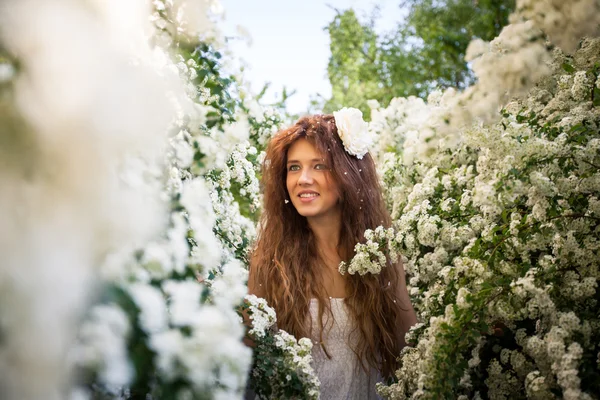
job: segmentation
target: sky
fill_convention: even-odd
[[[254,92],[258,92],[266,82],[271,82],[270,90],[263,100],[268,103],[280,97],[283,86],[289,90],[296,90],[296,94],[288,100],[288,110],[292,113],[302,113],[307,111],[311,95],[320,94],[326,98],[330,97],[331,89],[326,75],[329,56],[329,36],[323,29],[335,16],[334,9],[343,10],[351,7],[355,9],[359,17],[368,16],[376,3],[380,6],[380,15],[376,23],[376,30],[380,32],[392,29],[403,15],[397,0],[221,0],[225,10],[225,21],[221,28],[227,36],[239,36],[237,26],[243,26],[250,34],[251,44],[239,39],[230,41],[230,46],[234,55],[243,60],[246,67],[244,75]]]

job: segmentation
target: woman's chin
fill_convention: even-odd
[[[318,215],[318,211],[307,209],[297,209],[298,212],[301,216],[306,217],[313,217],[317,215]]]
[[[296,204],[294,205],[298,213],[299,214],[304,217],[313,217],[319,214],[319,208],[314,206],[313,204]]]

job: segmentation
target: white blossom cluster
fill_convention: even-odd
[[[419,366],[421,359],[421,353],[416,349],[408,346],[403,348],[400,355],[402,362],[402,364],[400,368],[396,370],[396,376],[399,380],[397,386],[389,387],[382,383],[377,383],[376,388],[381,397],[391,399],[407,399],[411,397],[404,397],[398,393],[417,393],[417,388],[416,383],[418,380],[420,371]],[[403,386],[400,390],[398,386]]]
[[[382,269],[386,267],[388,258],[395,264],[398,260],[398,255],[394,247],[391,243],[394,239],[394,232],[393,228],[385,229],[382,225],[373,230],[364,231],[365,243],[357,243],[354,250],[355,254],[349,264],[345,262],[341,262],[339,266],[339,270],[342,275],[347,273],[352,275],[357,273],[362,276],[366,274],[379,274]]]
[[[206,287],[200,283],[189,280],[163,280],[159,287],[148,283],[138,282],[121,286],[137,307],[138,313],[134,323],[140,327],[145,336],[144,343],[153,359],[162,385],[182,380],[189,385],[182,391],[198,394],[212,392],[231,397],[239,396],[245,386],[246,372],[251,360],[251,350],[240,341],[244,330],[233,307],[238,304],[246,291],[242,280],[236,277],[233,284],[224,281],[237,270],[246,271],[239,266],[228,265],[222,278],[217,279],[213,285],[220,286],[218,301],[211,304],[203,304],[201,298]],[[109,393],[118,393],[132,383],[133,375],[132,355],[133,349],[126,349],[125,344],[138,339],[133,338],[129,320],[116,305],[98,305],[92,311],[92,319],[85,323],[80,335],[80,341],[71,356],[76,366],[100,365],[97,383],[102,384]]]
[[[115,305],[98,305],[89,314],[89,318],[85,321],[80,330],[79,342],[70,354],[70,362],[76,365],[97,365],[98,379],[105,384],[108,390],[115,391],[130,383],[134,375],[133,367],[130,362],[127,350],[127,339],[131,332],[131,326],[128,317],[122,309]]]
[[[414,147],[424,141],[419,140],[421,133],[421,129],[429,119],[431,110],[422,98],[412,97],[406,98],[396,98],[392,100],[387,108],[381,108],[377,102],[368,104],[374,107],[371,110],[371,120],[369,128],[376,136],[374,155],[382,155],[391,151],[398,152],[403,151],[406,160],[409,164],[413,159],[406,159],[414,154],[422,154],[428,150]],[[431,97],[439,96],[439,92],[435,92]],[[384,160],[377,160],[381,163]]]
[[[166,51],[149,44],[154,29],[148,20],[151,5],[144,1],[133,1],[123,6],[114,1],[34,0],[7,0],[0,4],[0,48],[11,66],[2,68],[2,110],[0,114],[3,168],[0,174],[2,217],[0,283],[3,287],[0,310],[3,336],[0,355],[2,397],[8,399],[60,399],[71,382],[66,356],[82,314],[96,292],[95,279],[102,259],[110,252],[120,253],[147,243],[164,231],[168,219],[167,206],[162,193],[163,154],[167,144],[167,130],[176,113],[172,100],[184,96],[183,85],[166,65],[160,63]],[[114,315],[108,322],[116,332],[124,328]],[[121,375],[124,370],[118,362],[115,371],[105,371],[105,376]]]
[[[373,143],[373,135],[368,129],[368,124],[363,120],[361,111],[355,108],[349,108],[345,107],[340,110],[333,112],[337,131],[346,151],[350,154],[355,156],[361,160],[369,150]]]
[[[203,266],[203,270],[207,272],[216,268],[221,260],[222,254],[222,247],[213,232],[213,228],[216,222],[216,215],[213,209],[211,201],[212,194],[206,181],[201,177],[196,177],[192,179],[184,181],[182,187],[180,194],[180,199],[181,205],[186,209],[186,217],[190,228],[194,233],[194,237],[191,248],[191,263]]]
[[[275,337],[275,346],[283,351],[284,355],[283,362],[291,369],[298,370],[302,377],[305,388],[305,392],[302,398],[315,400],[320,398],[320,382],[312,366],[312,341],[307,338],[302,338],[298,340],[293,336],[282,330],[279,330]],[[286,375],[286,380],[291,381],[291,376]],[[280,390],[275,386],[274,391]]]
[[[582,39],[579,51],[569,57],[556,48],[547,66],[552,72],[525,96],[508,102],[502,111],[498,123],[481,123],[465,127],[457,144],[450,153],[440,146],[411,158],[412,165],[405,162],[406,136],[401,151],[385,146],[398,154],[380,154],[386,199],[392,209],[394,239],[391,244],[404,259],[411,300],[424,324],[410,332],[409,339],[416,345],[403,351],[396,384],[379,386],[380,394],[391,399],[463,397],[499,399],[516,398],[525,394],[532,399],[561,398],[594,399],[597,372],[587,375],[580,371],[596,371],[600,322],[596,314],[600,255],[597,194],[600,189],[600,149],[599,145],[600,107],[593,91],[598,74],[600,39]],[[398,113],[399,118],[385,117],[393,125],[386,127],[379,119],[373,129],[392,133],[409,113],[397,107],[402,103],[411,111],[414,103],[397,101],[380,115]],[[364,247],[357,258],[361,263],[369,252]]]
[[[233,252],[241,249],[245,249],[249,242],[252,242],[256,234],[255,224],[250,215],[243,215],[238,202],[232,190],[232,183],[238,184],[238,197],[247,200],[249,213],[257,213],[260,208],[262,199],[259,192],[259,184],[257,176],[257,162],[251,162],[248,158],[257,156],[257,149],[246,142],[235,147],[226,166],[221,170],[212,172],[209,176],[211,188],[210,194],[216,218],[215,230],[224,244]]]
[[[248,315],[252,322],[252,326],[248,333],[255,343],[255,359],[251,374],[251,386],[260,399],[285,398],[319,399],[320,383],[312,365],[312,341],[308,338],[297,339],[285,331],[276,328],[276,315],[274,309],[269,306],[265,300],[254,295],[246,295],[246,300]]]
[[[230,176],[238,183],[243,186],[240,190],[240,195],[246,197],[250,200],[250,206],[252,211],[255,211],[259,209],[261,205],[261,199],[259,196],[259,182],[256,173],[256,168],[254,164],[247,159],[247,155],[257,155],[257,149],[248,143],[244,143],[236,148],[231,155],[231,159],[232,167],[228,170],[231,171]]]
[[[257,149],[265,149],[273,135],[283,128],[284,111],[273,106],[263,106],[254,98],[250,92],[250,88],[245,86],[243,80],[240,89],[240,95],[243,100],[243,106],[247,113],[249,122],[252,127],[251,132],[251,140]]]
[[[252,321],[252,327],[249,332],[250,335],[258,337],[264,337],[267,331],[276,324],[276,315],[273,308],[269,307],[265,299],[250,294],[245,296],[245,299],[248,303],[249,316]]]
[[[477,77],[478,81],[475,85],[467,89],[461,96],[461,100],[468,109],[466,113],[491,121],[497,113],[498,107],[505,103],[508,98],[526,94],[529,89],[542,78],[547,76],[550,72],[547,66],[550,56],[544,44],[544,38],[542,32],[529,20],[522,22],[515,22],[503,28],[498,37],[488,43],[477,40],[472,41],[468,47],[465,59],[471,62],[473,71]]]
[[[157,39],[162,40],[160,44],[165,47],[169,47],[173,45],[173,38],[182,35],[187,37],[192,40],[196,40],[200,37],[204,40],[209,39],[213,39],[220,34],[216,27],[216,23],[219,17],[225,12],[220,0],[151,0],[153,11],[150,19],[158,30],[164,32],[164,35],[157,35]]]
[[[556,44],[570,54],[576,50],[580,38],[587,36],[596,37],[600,32],[600,4],[595,0],[574,0],[567,2],[556,0],[517,0],[516,5],[518,13],[512,18],[525,18],[533,21],[542,29],[552,42]]]

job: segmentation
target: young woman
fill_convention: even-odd
[[[356,133],[346,123],[340,131],[347,137],[342,141],[333,114],[302,117],[295,125],[276,134],[269,143],[263,169],[264,208],[257,242],[251,258],[249,292],[267,300],[277,313],[277,326],[298,337],[312,337],[314,366],[321,383],[321,399],[375,399],[375,382],[392,376],[397,366],[396,358],[404,344],[404,335],[417,320],[408,296],[402,264],[389,265],[378,275],[341,275],[337,268],[341,261],[349,261],[353,256],[355,243],[364,241],[363,232],[381,225],[388,228],[392,222],[384,204],[373,160],[369,154],[358,154],[351,139]],[[354,137],[354,141],[360,145],[361,138]]]

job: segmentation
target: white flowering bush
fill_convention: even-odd
[[[246,252],[254,234],[254,223],[260,202],[256,172],[264,145],[270,133],[277,130],[281,119],[275,111],[262,109],[232,76],[223,74],[222,42],[213,20],[222,12],[218,1],[135,1],[128,5],[62,0],[50,3],[31,0],[2,4],[1,107],[3,154],[10,155],[0,181],[12,196],[3,198],[7,233],[2,235],[3,259],[0,282],[12,290],[3,290],[0,331],[3,399],[65,399],[73,371],[78,385],[71,395],[75,398],[241,398],[251,364],[252,351],[241,342],[246,330],[237,311],[247,291]],[[7,304],[23,304],[17,325]],[[23,26],[40,27],[29,31]]]
[[[349,263],[343,262],[340,263],[339,270],[342,275],[346,273],[364,275],[368,273],[377,274],[381,272],[381,269],[385,267],[387,258],[393,263],[397,263],[398,259],[397,247],[393,242],[394,236],[394,228],[389,228],[385,229],[382,225],[373,230],[366,230],[364,234],[366,242],[356,244],[354,249],[355,255]]]
[[[80,374],[83,390],[98,398],[136,398],[147,396],[158,399],[171,398],[239,398],[243,395],[252,359],[252,350],[241,342],[245,332],[238,310],[247,291],[247,249],[254,236],[254,223],[260,203],[257,175],[258,133],[266,130],[271,131],[279,122],[278,116],[272,113],[261,120],[247,114],[243,102],[228,95],[237,83],[221,74],[218,51],[205,43],[191,49],[183,50],[179,56],[178,72],[196,83],[187,88],[190,99],[196,99],[173,125],[164,194],[170,199],[171,213],[169,228],[159,239],[129,253],[114,255],[105,266],[109,287],[99,308],[111,307],[126,316],[127,328],[107,340],[93,332],[108,329],[96,320],[86,322],[71,357]],[[108,345],[122,350],[118,353],[104,350]]]
[[[50,2],[34,0],[17,1],[7,0],[0,5],[0,126],[0,149],[3,165],[0,180],[2,191],[0,284],[2,288],[0,312],[0,390],[4,399],[64,399],[72,378],[66,356],[81,317],[95,297],[101,260],[109,253],[116,253],[140,246],[157,237],[165,228],[168,207],[162,195],[162,175],[168,128],[176,113],[173,100],[184,97],[183,85],[164,62],[166,49],[151,46],[147,40],[154,30],[148,19],[148,3],[135,1],[122,8],[113,1],[102,2],[61,0]],[[110,327],[104,338],[127,330],[117,314],[108,311],[94,314],[94,321],[106,317]]]
[[[300,338],[299,340],[285,331],[277,329],[275,312],[264,299],[248,294],[244,308],[252,322],[252,328],[247,332],[254,344],[253,366],[250,377],[250,387],[255,395],[260,399],[319,399],[320,383],[312,366],[312,341],[308,338]]]
[[[237,101],[227,93],[236,82],[221,75],[218,60],[221,54],[210,44],[192,44],[181,42],[179,53],[165,61],[186,84],[187,97],[177,102],[178,114],[172,125],[163,193],[170,203],[169,227],[158,240],[110,256],[102,269],[108,288],[103,296],[102,304],[93,308],[91,316],[96,316],[95,310],[109,307],[125,316],[126,326],[109,340],[97,333],[106,331],[110,322],[96,319],[84,322],[79,341],[71,353],[71,359],[79,374],[82,389],[95,397],[120,398],[150,397],[155,398],[222,398],[241,397],[245,386],[252,353],[241,341],[245,329],[236,311],[246,292],[247,270],[235,256],[234,246],[224,240],[218,220],[220,211],[229,213],[229,226],[236,224],[248,225],[234,202],[227,203],[215,193],[219,184],[210,179],[217,171],[226,170],[231,151],[250,133]],[[170,36],[175,42],[168,4],[164,10],[157,2],[153,22],[160,28],[163,41]],[[113,346],[122,350],[117,354],[106,349]]]
[[[376,272],[385,265],[385,258],[397,253],[403,256],[411,298],[421,321],[406,337],[411,346],[402,351],[396,383],[378,386],[380,394],[389,399],[486,398],[493,399],[548,398],[595,399],[600,391],[600,320],[598,315],[600,254],[598,194],[600,190],[600,91],[596,85],[600,71],[600,39],[584,39],[572,57],[555,48],[552,53],[551,75],[541,80],[526,96],[507,103],[494,124],[473,123],[465,127],[456,143],[421,144],[419,139],[410,142],[402,120],[389,118],[395,125],[389,126],[380,118],[373,128],[387,134],[404,134],[403,151],[376,154],[382,161],[382,177],[394,221],[393,232],[377,235],[360,247],[350,265],[362,266],[354,272]],[[441,104],[435,94],[427,106],[415,100],[392,103],[391,107],[430,107],[433,114]],[[380,110],[380,115],[392,115],[392,110]],[[414,116],[408,123],[418,131]],[[412,151],[422,145],[428,151]]]
[[[269,135],[278,130],[282,118],[272,109],[263,109],[245,93],[244,98],[233,98],[230,93],[244,91],[233,78],[221,75],[220,52],[207,43],[190,48],[183,46],[176,65],[180,74],[193,82],[187,87],[190,99],[197,99],[174,125],[169,154],[166,193],[171,203],[171,225],[161,241],[151,243],[136,251],[133,258],[110,260],[118,266],[105,269],[110,271],[127,266],[126,272],[115,279],[103,305],[123,310],[129,321],[129,328],[120,330],[121,335],[111,343],[89,340],[85,334],[89,328],[83,330],[80,344],[73,353],[74,362],[87,377],[85,389],[97,397],[135,398],[142,395],[157,398],[241,398],[253,361],[267,358],[273,367],[261,369],[269,374],[250,380],[258,395],[281,393],[282,398],[317,398],[318,382],[310,366],[311,342],[297,341],[284,332],[264,333],[253,350],[241,344],[245,329],[239,314],[243,309],[242,300],[247,291],[247,251],[254,238],[256,221],[261,205],[257,175]],[[108,380],[105,371],[115,371],[128,365],[128,372],[115,381]],[[114,353],[97,350],[108,345],[123,349],[116,358],[102,357]],[[263,329],[254,317],[250,337]],[[254,375],[261,367],[253,367]],[[155,322],[148,326],[147,318]]]

